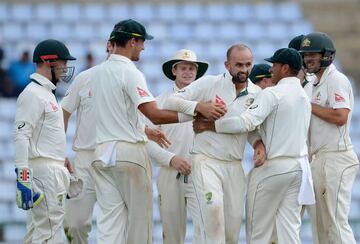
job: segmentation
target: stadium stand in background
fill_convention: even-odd
[[[72,52],[79,59],[74,63],[78,71],[85,67],[85,57],[91,52],[95,64],[101,62],[106,57],[105,44],[113,25],[121,19],[132,18],[141,22],[148,28],[148,32],[155,36],[154,40],[145,43],[145,50],[142,54],[142,60],[136,64],[144,73],[154,96],[171,87],[172,83],[162,74],[161,67],[162,62],[171,57],[178,49],[187,48],[196,51],[199,59],[208,61],[210,65],[207,74],[214,74],[224,71],[225,54],[228,47],[235,42],[243,42],[250,46],[255,56],[254,63],[262,62],[263,58],[271,56],[276,49],[287,46],[290,39],[299,34],[305,34],[315,30],[327,32],[334,38],[337,49],[337,62],[348,75],[353,78],[353,85],[355,90],[355,80],[359,80],[360,74],[358,67],[360,52],[359,48],[360,38],[360,21],[359,2],[353,0],[331,1],[324,6],[324,1],[300,1],[301,3],[283,1],[246,3],[233,2],[215,3],[203,1],[195,2],[168,2],[164,3],[155,1],[129,3],[109,1],[99,3],[82,1],[78,3],[63,1],[46,2],[45,1],[0,1],[0,46],[4,51],[3,69],[5,68],[25,50],[32,52],[36,43],[43,39],[54,38],[64,41]],[[14,146],[12,125],[15,114],[16,100],[0,97],[0,242],[11,243],[20,243],[25,231],[26,212],[18,209],[15,202]],[[358,176],[354,186],[353,197],[350,215],[351,224],[358,241],[360,240],[360,177]],[[351,135],[356,151],[360,157],[360,100],[357,96],[352,122]],[[155,203],[154,208],[154,243],[161,243],[162,234],[158,209]],[[72,116],[68,131],[68,156],[74,156],[71,148],[76,118]],[[311,229],[306,215],[302,230],[302,239],[304,243],[311,243]],[[245,165],[247,173],[251,167],[252,150],[247,146]],[[61,98],[67,87],[63,86],[57,94]],[[91,242],[95,243],[95,225],[91,234]],[[154,182],[154,202],[157,203],[157,190]],[[241,243],[244,243],[244,234],[245,224],[241,232]],[[191,228],[188,228],[187,241],[192,237]],[[158,170],[155,166],[154,171],[155,178]],[[334,17],[334,8],[339,10]]]

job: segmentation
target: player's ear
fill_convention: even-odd
[[[172,66],[172,73],[175,77],[176,75],[176,64],[173,68]]]

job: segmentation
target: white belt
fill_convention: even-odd
[[[299,193],[298,198],[298,203],[301,205],[311,205],[315,204],[315,196],[311,171],[309,162],[307,156],[301,156],[303,157],[298,157],[296,160],[300,163],[302,171],[302,179]]]

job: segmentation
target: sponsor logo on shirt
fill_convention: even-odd
[[[250,107],[248,108],[250,109],[254,109],[258,107],[258,105],[254,105]]]
[[[342,96],[336,93],[335,94],[335,102],[344,102],[345,100]]]
[[[25,126],[25,122],[23,122],[17,127],[19,131],[21,129]]]
[[[222,99],[222,98],[217,95],[216,95],[215,99],[215,103],[222,105],[226,105],[226,104]]]
[[[59,109],[57,105],[58,104],[56,104],[52,102],[50,102],[50,105],[53,112],[59,111],[57,110]]]
[[[142,97],[146,97],[150,95],[143,89],[138,87],[136,88],[139,96]]]

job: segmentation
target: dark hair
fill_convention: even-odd
[[[126,46],[127,42],[134,38],[136,42],[140,40],[144,40],[141,38],[133,37],[125,36],[124,37],[118,38],[114,40],[110,40],[111,44],[111,45],[115,46],[113,45],[119,46],[124,48]]]
[[[289,71],[292,76],[297,76],[299,74],[300,70],[295,69],[289,66]]]

